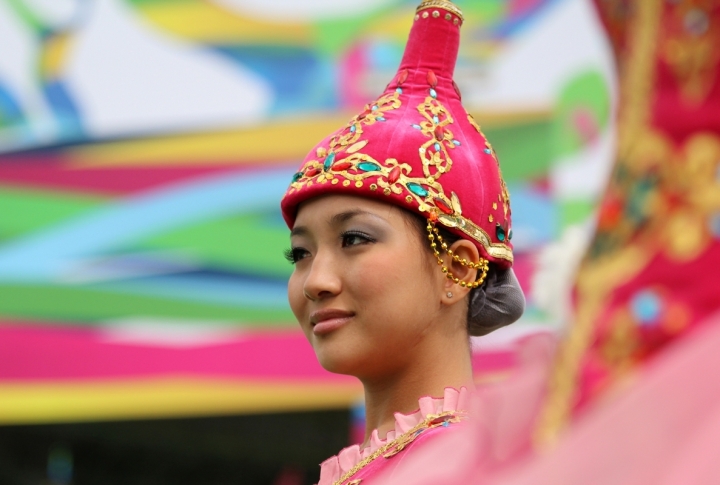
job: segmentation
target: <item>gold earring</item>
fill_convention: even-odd
[[[489,261],[483,258],[477,263],[461,258],[450,249],[439,233],[439,231],[432,221],[428,220],[427,229],[431,247],[437,259],[438,263],[446,277],[462,287],[467,288],[474,289],[482,285],[486,278],[489,267]],[[439,243],[442,249],[455,261],[464,266],[479,270],[479,277],[473,282],[466,282],[459,279],[445,266],[437,247]],[[435,240],[437,237],[437,244]]]

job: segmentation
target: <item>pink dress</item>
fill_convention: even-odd
[[[447,435],[459,429],[467,417],[466,411],[470,404],[470,396],[467,388],[456,389],[446,388],[443,398],[422,397],[419,401],[419,410],[411,414],[405,415],[399,413],[395,414],[395,429],[387,433],[386,439],[380,439],[376,430],[372,433],[369,446],[363,449],[357,444],[344,449],[337,455],[322,463],[319,485],[368,485],[373,483],[373,478],[381,475],[385,478],[392,477],[395,471],[401,470],[404,460],[434,441],[434,436]]]

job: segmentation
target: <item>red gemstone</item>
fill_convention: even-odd
[[[441,126],[437,126],[434,131],[434,134],[437,141],[443,141],[445,136],[445,131],[443,127]]]
[[[456,93],[462,102],[462,95],[460,90],[458,86],[454,80],[453,82],[453,86],[455,90]]]
[[[397,167],[393,168],[388,177],[388,180],[390,184],[394,184],[399,179],[401,172],[401,171],[400,167]]]
[[[317,175],[320,171],[320,169],[318,168],[310,168],[312,169],[308,169],[305,174],[306,177],[313,177]]]
[[[408,76],[408,71],[406,70],[404,70],[399,73],[399,74],[397,82],[398,86],[400,86],[407,80]]]
[[[368,107],[359,115],[357,119],[359,120],[363,120],[367,116],[372,113],[372,109]]]
[[[449,417],[439,417],[432,420],[428,423],[430,426],[437,425],[441,424],[449,420]]]
[[[340,162],[338,163],[337,163],[332,166],[332,170],[338,172],[336,171],[341,171],[346,170],[352,167],[352,163],[350,162]]]
[[[428,82],[432,88],[436,87],[438,83],[437,77],[434,72],[431,69],[429,72],[428,70],[427,78]]]
[[[452,208],[440,198],[435,198],[434,200],[437,207],[446,214],[451,215],[453,212]]]

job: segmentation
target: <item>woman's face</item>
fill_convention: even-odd
[[[446,280],[423,244],[427,244],[402,210],[386,203],[349,195],[330,195],[306,201],[300,207],[291,238],[291,258],[295,263],[295,269],[289,281],[289,300],[292,309],[323,367],[332,372],[364,377],[376,377],[401,370],[413,361],[413,356],[422,349],[424,340],[435,331],[433,325],[442,310],[441,300]]]

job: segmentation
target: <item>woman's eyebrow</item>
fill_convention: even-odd
[[[306,235],[310,232],[309,231],[305,226],[295,226],[291,231],[291,237],[294,236],[301,236]]]
[[[343,224],[356,217],[366,215],[380,220],[384,222],[388,222],[384,218],[372,212],[367,211],[360,209],[351,210],[338,213],[329,218],[329,225],[335,226]]]

